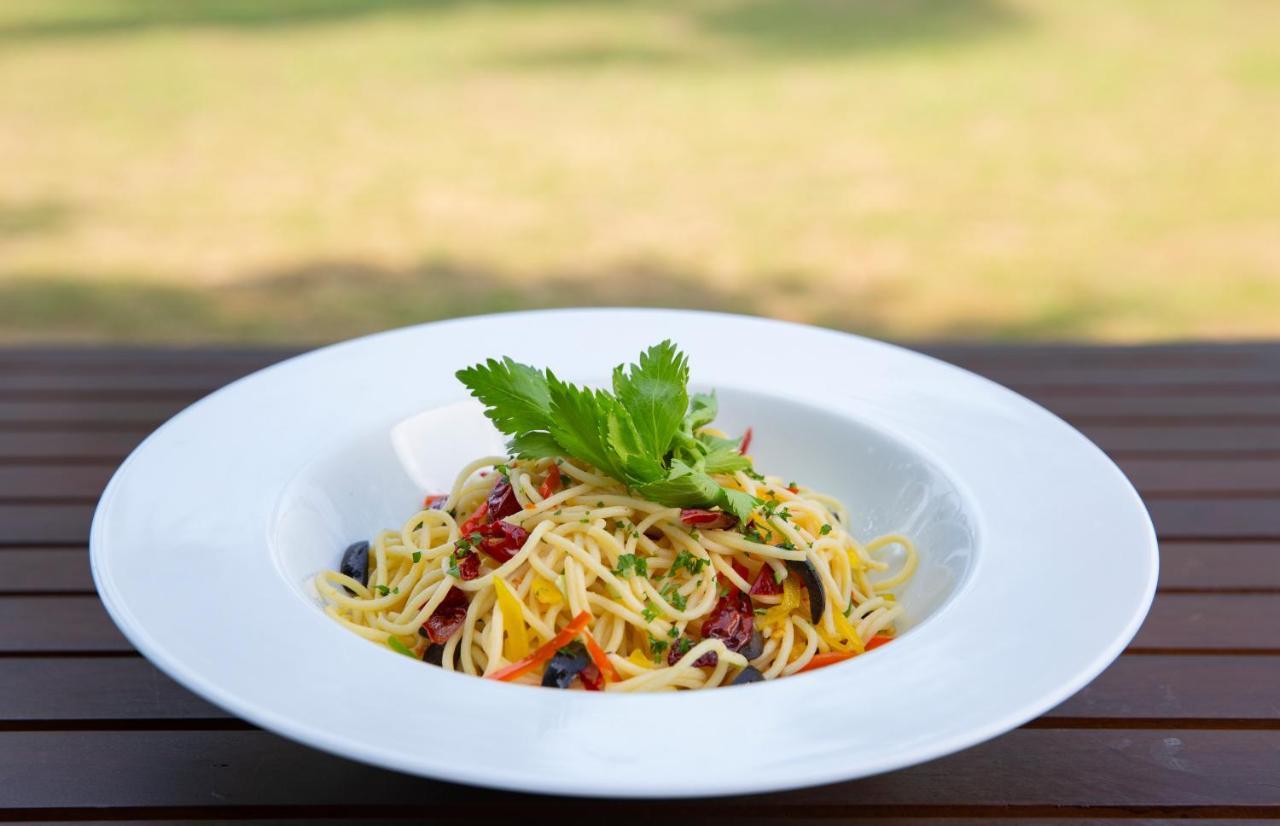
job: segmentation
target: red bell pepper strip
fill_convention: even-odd
[[[751,427],[747,427],[740,443],[739,452],[742,455],[746,455],[752,440],[753,435],[753,431]]]
[[[484,523],[488,515],[488,501],[482,503],[462,525],[460,531],[464,538],[469,536],[479,526]]]
[[[590,632],[586,630],[584,637],[589,655],[602,676],[607,681],[616,681],[620,679],[618,674],[602,647],[598,643]]]
[[[515,679],[552,658],[559,649],[571,641],[587,628],[592,618],[590,612],[584,611],[573,618],[571,622],[551,639],[527,657],[500,669],[488,676],[491,680],[508,681]]]
[[[539,488],[539,495],[544,499],[546,499],[559,489],[562,479],[560,470],[558,464],[553,463],[550,468],[543,482]]]

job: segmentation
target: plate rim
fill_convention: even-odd
[[[90,529],[90,564],[98,596],[123,634],[152,664],[190,690],[242,718],[308,746],[340,756],[397,771],[476,786],[527,792],[630,799],[716,797],[813,786],[883,773],[941,757],[985,741],[1037,717],[1079,691],[1115,660],[1137,633],[1154,599],[1159,569],[1158,542],[1145,504],[1123,472],[1092,441],[1051,411],[989,379],[925,353],[864,336],[773,319],[691,310],[620,308],[566,308],[479,315],[406,326],[326,345],[291,357],[237,379],[194,402],[149,434],[115,470],[100,499]],[[222,688],[192,669],[155,640],[121,597],[106,560],[106,522],[133,465],[166,433],[204,409],[210,401],[276,371],[290,369],[341,348],[432,328],[438,329],[495,320],[508,321],[559,315],[596,316],[616,314],[697,317],[773,325],[826,334],[880,347],[953,370],[1031,406],[1083,440],[1122,482],[1145,523],[1142,558],[1148,576],[1122,628],[1116,629],[1109,644],[1093,654],[1088,664],[1077,668],[1073,678],[1027,702],[990,718],[986,724],[933,740],[878,763],[874,769],[852,774],[835,763],[828,771],[806,770],[802,776],[785,776],[772,781],[754,778],[738,783],[716,781],[709,790],[678,787],[663,789],[584,788],[579,781],[542,775],[533,786],[529,771],[479,773],[442,764],[426,769],[366,743],[355,743],[256,705]],[[967,499],[971,496],[965,479],[942,461],[941,466]],[[972,586],[985,557],[980,551],[963,587]],[[979,537],[986,535],[982,509],[973,513]],[[958,590],[938,612],[944,615],[963,595]],[[617,698],[586,696],[585,702],[616,702]],[[527,687],[501,685],[497,689],[526,693]],[[461,675],[449,675],[449,679],[475,680]],[[932,462],[942,458],[926,452]],[[648,697],[630,697],[644,703]]]

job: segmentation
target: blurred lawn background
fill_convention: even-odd
[[[1280,2],[1203,0],[610,0],[6,0],[0,7],[0,340],[13,341],[323,341],[438,317],[535,306],[622,304],[716,308],[790,318],[887,337],[1104,338],[1256,337],[1280,335]]]

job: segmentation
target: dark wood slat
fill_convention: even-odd
[[[45,548],[41,549],[0,549],[0,595],[27,592],[73,592],[91,594],[94,590],[87,552],[82,548]]]
[[[180,686],[142,658],[7,658],[0,665],[0,720],[9,723],[20,722],[74,720],[88,721],[145,719],[152,720],[224,719],[231,716]]]
[[[27,544],[86,544],[92,517],[93,505],[0,505],[0,544],[18,545]]]
[[[1105,395],[1063,396],[1048,396],[1043,403],[1058,415],[1073,423],[1146,423],[1150,424],[1211,422],[1220,419],[1231,423],[1255,420],[1273,423],[1280,419],[1280,395],[1221,395],[1210,392],[1184,395],[1140,396]]]
[[[1237,543],[1193,542],[1175,542],[1165,541],[1160,546],[1160,589],[1280,589],[1280,542],[1241,542]]]
[[[1280,459],[1147,459],[1122,457],[1116,461],[1137,489],[1145,496],[1156,496],[1173,492],[1200,493],[1243,492],[1280,492]]]
[[[79,499],[96,501],[117,467],[112,463],[90,464],[13,464],[0,464],[0,499],[20,498],[63,499]]]
[[[1166,655],[1127,655],[1120,658],[1090,686],[1046,715],[1049,719],[1166,720],[1225,720],[1280,721],[1280,705],[1274,687],[1280,684],[1280,656]],[[172,720],[221,719],[230,716],[191,694],[140,658],[17,658],[5,658],[0,669],[0,722],[9,724],[48,721]]]
[[[1133,644],[1136,648],[1155,650],[1280,650],[1280,594],[1160,594]],[[0,652],[27,653],[69,651],[130,651],[129,645],[117,631],[96,598],[92,596],[0,597]]]
[[[130,429],[147,433],[187,406],[179,401],[110,401],[72,400],[68,401],[0,401],[0,429],[37,426],[53,429]]]
[[[856,816],[859,807],[912,806],[1169,808],[1189,806],[1280,807],[1280,731],[1046,730],[1022,729],[959,754],[886,775],[814,789],[745,798],[637,803],[578,800],[556,801],[557,816],[589,816],[594,820],[633,810],[657,817],[712,816],[728,820],[748,816],[789,816],[808,807],[855,807],[842,813]],[[330,816],[354,812],[375,816],[381,807],[415,807],[425,816],[526,816],[545,800],[424,780],[351,763],[259,731],[13,732],[0,734],[0,804],[3,808],[220,806],[231,816],[237,806],[309,805],[338,807]]]
[[[106,432],[79,430],[61,431],[10,431],[0,431],[0,457],[8,459],[64,458],[68,457],[98,460],[120,461],[146,437],[147,433],[135,431],[117,432]]]
[[[1280,425],[1167,426],[1163,427],[1138,427],[1085,425],[1081,431],[1108,453],[1135,455],[1168,453],[1187,454],[1207,453],[1211,454],[1236,453],[1246,456],[1258,452],[1280,452]]]
[[[1280,595],[1233,594],[1229,595],[1161,594],[1156,599],[1145,622],[1132,643],[1132,648],[1154,650],[1280,650]]]
[[[1146,503],[1160,539],[1195,538],[1263,538],[1280,537],[1280,505],[1274,499],[1215,499],[1201,500],[1179,499],[1151,499]]]
[[[1243,720],[1280,721],[1280,704],[1273,686],[1280,685],[1280,656],[1164,655],[1126,655],[1121,657],[1091,684],[1045,716],[1051,718]]]
[[[995,815],[987,817],[951,817],[922,814],[917,817],[841,817],[834,821],[825,813],[808,814],[802,809],[781,820],[777,817],[734,817],[733,822],[740,826],[776,826],[781,823],[838,823],[842,826],[915,826],[925,822],[930,826],[987,826],[993,822],[1011,822]],[[1016,816],[1016,822],[1031,826],[1276,826],[1273,820],[1221,820],[1217,818],[1189,820],[1142,817],[1142,821],[1127,817],[1089,817],[1087,821],[1077,817],[1030,817]],[[421,826],[422,817],[363,817],[354,814],[339,821],[326,818],[306,817],[307,826],[345,826],[354,822],[367,826]],[[25,826],[69,826],[73,823],[77,826],[191,826],[190,820],[100,821],[13,821]],[[274,820],[235,818],[244,826],[296,826],[303,813],[290,815],[286,811]],[[480,826],[474,818],[461,814],[456,817],[430,817],[431,826]],[[677,822],[717,822],[718,818],[702,816],[698,821],[681,820]]]
[[[837,823],[841,826],[918,826],[920,822],[933,826],[987,826],[993,822],[1012,822],[994,814],[988,817],[950,817],[925,814],[914,817],[841,817],[836,820],[824,812],[810,814],[800,809],[781,820],[777,817],[735,817],[732,822],[739,826],[776,826],[780,823],[825,823]],[[1165,820],[1161,818],[1097,817],[1026,817],[1016,816],[1016,822],[1031,826],[1275,826],[1275,820],[1221,820],[1217,818],[1189,820]],[[361,817],[359,813],[338,821],[327,818],[306,817],[307,826],[345,826],[354,822],[367,826],[421,826],[422,817]],[[191,826],[190,820],[100,821],[13,821],[28,826],[69,826],[73,823],[77,826]],[[235,818],[244,826],[295,826],[305,814],[284,812],[275,820]],[[461,814],[457,817],[430,817],[431,826],[480,826],[474,818]],[[720,819],[701,815],[697,822],[682,819],[678,823],[716,822]]]
[[[53,597],[9,596],[0,598],[0,653],[113,652],[131,652],[132,648],[110,619],[96,596],[61,596]]]

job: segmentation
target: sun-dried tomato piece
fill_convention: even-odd
[[[529,536],[529,532],[519,526],[503,521],[500,521],[478,527],[473,533],[482,537],[475,546],[500,563],[508,561],[523,547]]]
[[[674,666],[692,646],[693,641],[685,639],[672,645],[669,651],[667,660],[669,666]],[[697,658],[691,665],[698,667],[715,667],[718,663],[718,654],[714,651],[709,651]],[[684,645],[678,644],[683,641],[688,644]]]
[[[701,633],[703,638],[713,637],[722,640],[727,648],[732,651],[738,651],[750,642],[754,626],[754,613],[750,597],[744,592],[735,590],[719,599],[702,626]]]
[[[426,620],[419,633],[433,643],[442,645],[464,624],[470,601],[461,589],[451,587],[443,600]]]
[[[753,596],[766,596],[779,595],[783,593],[783,585],[777,581],[773,568],[765,563],[761,568],[748,593]]]
[[[488,513],[489,518],[495,522],[520,511],[521,506],[516,496],[514,489],[506,477],[500,477],[497,481],[487,497]]]
[[[480,559],[478,554],[473,551],[457,557],[457,567],[460,579],[466,581],[475,579],[479,574]]]
[[[681,521],[687,525],[710,530],[730,528],[737,524],[737,518],[732,514],[720,511],[696,508],[687,508],[681,510]]]

